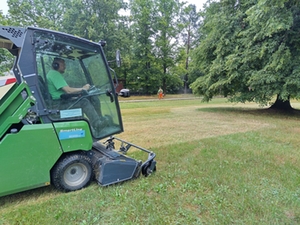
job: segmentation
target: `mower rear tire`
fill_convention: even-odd
[[[91,159],[84,154],[69,154],[60,159],[55,165],[51,171],[51,182],[58,190],[67,192],[72,191],[78,190],[88,186],[92,179],[93,175],[93,170],[91,164]]]

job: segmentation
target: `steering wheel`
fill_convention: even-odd
[[[101,90],[94,85],[91,85],[89,89],[87,90],[88,94],[92,94],[96,93],[100,91]]]

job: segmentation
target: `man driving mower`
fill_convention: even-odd
[[[48,89],[52,99],[54,103],[57,103],[59,109],[68,109],[72,104],[72,108],[81,108],[84,114],[88,117],[91,124],[98,132],[105,126],[104,122],[104,118],[102,116],[100,108],[100,102],[98,98],[94,96],[87,98],[83,98],[74,104],[74,96],[79,95],[83,92],[89,90],[91,86],[90,84],[86,84],[79,88],[74,87],[70,87],[65,80],[62,74],[65,72],[66,67],[65,60],[61,58],[54,58],[52,65],[52,69],[47,73],[47,79]],[[69,95],[71,97],[66,97]]]

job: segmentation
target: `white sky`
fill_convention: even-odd
[[[185,1],[189,3],[187,4],[192,4],[196,5],[197,11],[199,11],[199,9],[202,9],[204,4],[204,2],[205,4],[207,0],[182,0],[182,2]],[[1,1],[3,0],[0,0]]]
[[[7,13],[8,9],[8,8],[6,0],[0,0],[0,9],[5,15]]]
[[[203,7],[203,4],[208,0],[181,0],[184,1],[188,2],[188,4],[192,4],[196,5],[197,9],[198,12],[199,10],[199,9]],[[0,10],[5,14],[7,14],[8,8],[6,0],[0,0]]]

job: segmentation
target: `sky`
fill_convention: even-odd
[[[197,9],[197,11],[200,9],[202,9],[203,5],[207,0],[181,0],[184,1],[188,2],[188,4],[192,4],[196,5]],[[0,0],[0,10],[5,14],[7,14],[8,8],[6,1],[7,0]]]

